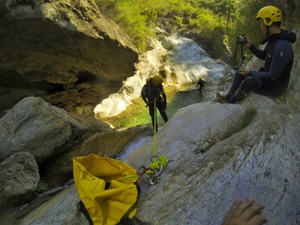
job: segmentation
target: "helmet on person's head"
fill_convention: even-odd
[[[156,85],[161,84],[163,81],[162,77],[161,77],[157,75],[153,77],[152,80],[153,84]]]
[[[262,19],[263,23],[267,26],[271,26],[274,22],[281,22],[282,20],[282,15],[281,10],[274,6],[269,5],[271,6],[266,6],[260,9],[257,14],[256,17],[256,19]]]

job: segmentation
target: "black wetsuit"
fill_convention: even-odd
[[[231,87],[227,95],[226,96],[226,100],[230,103],[234,103],[239,100],[243,99],[249,92],[253,91],[260,94],[273,97],[278,97],[286,93],[289,83],[291,70],[293,63],[294,53],[293,55],[292,43],[296,42],[296,37],[295,33],[288,31],[282,31],[283,32],[270,35],[261,44],[267,43],[267,44],[264,50],[261,50],[252,45],[249,49],[260,59],[265,60],[264,66],[258,71],[251,70],[248,77],[243,76],[237,72]],[[239,93],[235,93],[240,87]]]
[[[149,108],[149,113],[151,117],[152,121],[152,125],[154,128],[154,104],[155,102],[156,106],[165,122],[169,121],[168,120],[168,117],[166,113],[167,101],[165,92],[162,84],[154,85],[152,81],[152,79],[150,79],[143,87],[141,93],[142,98]],[[156,122],[156,129],[158,127]]]

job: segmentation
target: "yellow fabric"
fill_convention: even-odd
[[[83,156],[73,158],[73,171],[75,184],[80,198],[84,204],[94,224],[95,225],[114,225],[118,223],[124,215],[137,200],[138,192],[135,183],[137,181],[138,177],[136,170],[124,162],[114,159],[102,157],[94,154]],[[131,218],[136,214],[136,209],[130,213],[129,217]],[[110,183],[109,188],[105,190],[106,183]]]

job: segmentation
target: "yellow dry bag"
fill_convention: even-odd
[[[90,224],[97,225],[113,225],[118,224],[124,217],[132,218],[136,212],[136,206],[139,195],[139,190],[137,184],[138,176],[134,168],[124,162],[115,159],[103,157],[93,154],[86,156],[82,156],[73,158],[73,169],[74,179],[77,191],[86,211],[90,217]]]

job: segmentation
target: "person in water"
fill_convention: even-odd
[[[196,87],[199,87],[199,89],[198,89],[200,93],[202,93],[202,89],[205,85],[206,83],[204,79],[201,78],[203,77],[199,77],[199,79],[196,85]]]
[[[265,6],[259,10],[256,16],[256,19],[260,20],[260,28],[265,37],[262,43],[263,44],[267,43],[264,50],[260,50],[252,44],[248,37],[244,36],[242,43],[245,46],[258,58],[265,61],[263,66],[259,71],[243,69],[237,71],[230,88],[227,94],[223,96],[219,93],[216,94],[217,100],[222,103],[235,103],[244,99],[252,91],[259,94],[272,97],[277,97],[284,101],[286,95],[290,79],[291,69],[292,68],[294,55],[292,45],[296,40],[296,36],[294,32],[281,29],[282,15],[281,10],[274,6]]]

